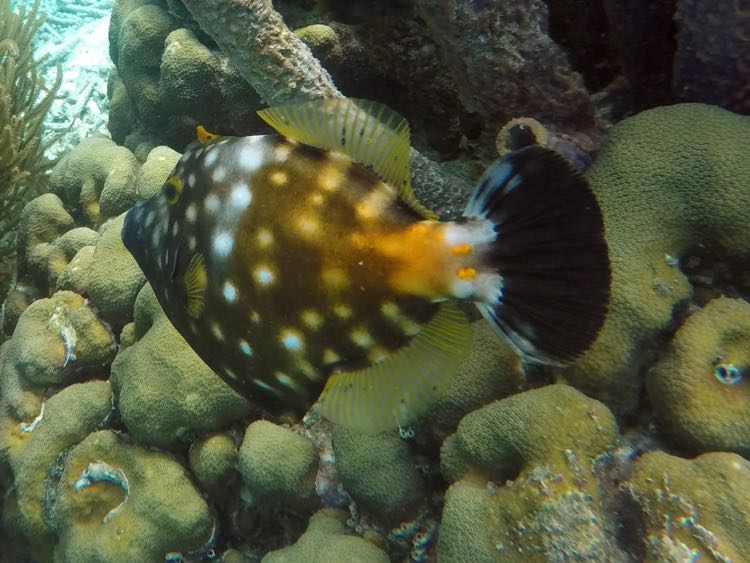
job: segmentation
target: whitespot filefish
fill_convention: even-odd
[[[309,103],[263,110],[259,113],[279,134],[221,138],[198,127],[199,141],[187,149],[161,191],[128,211],[121,238],[145,273],[169,319],[204,361],[232,387],[268,412],[303,414],[318,398],[320,411],[331,420],[356,429],[373,431],[410,423],[434,403],[468,353],[472,331],[456,301],[473,301],[492,325],[527,360],[561,364],[575,359],[591,345],[604,321],[609,297],[610,271],[600,209],[584,178],[555,153],[535,145],[506,155],[486,170],[459,221],[439,222],[418,202],[410,187],[409,128],[405,120],[384,106],[359,100],[325,99]]]

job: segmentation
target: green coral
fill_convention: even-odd
[[[312,442],[307,438],[294,433],[290,430],[267,421],[256,421],[248,426],[239,453],[239,469],[247,490],[254,504],[273,506],[283,505],[297,507],[309,507],[317,503],[315,481],[318,468],[318,456]]]
[[[135,180],[140,167],[138,161],[128,149],[118,146],[110,139],[94,137],[84,140],[62,158],[54,168],[50,180],[51,191],[60,197],[70,210],[74,210],[76,220],[79,225],[97,227],[105,221],[126,211],[139,199],[139,187]]]
[[[735,454],[722,452],[706,453],[690,461],[661,452],[651,452],[644,455],[636,462],[634,471],[623,487],[635,504],[644,527],[645,559],[646,563],[688,561],[745,561],[750,550],[750,462]]]
[[[18,13],[12,12],[10,0],[0,0],[0,239],[17,224],[22,206],[46,187],[46,173],[54,163],[45,158],[44,153],[48,145],[42,141],[43,123],[61,82],[61,73],[58,68],[57,79],[53,85],[46,87],[39,68],[39,62],[33,59],[32,42],[34,36],[45,20],[39,11],[39,0],[35,1],[30,9],[21,8]]]
[[[276,551],[272,551],[262,558],[262,563],[285,563],[289,562],[324,563],[388,563],[389,559],[385,553],[373,544],[349,533],[345,525],[347,516],[344,511],[333,509],[323,509],[312,515],[307,529],[295,544]]]
[[[332,441],[339,475],[346,491],[357,503],[360,510],[364,513],[371,513],[381,520],[394,525],[405,520],[413,519],[425,494],[425,484],[418,470],[408,443],[401,439],[396,431],[373,434],[365,434],[349,430],[341,426],[335,426],[332,435]]]
[[[488,405],[463,417],[456,433],[444,442],[441,452],[441,467],[446,478],[454,483],[447,492],[438,544],[438,558],[453,562],[506,560],[515,561],[618,560],[621,556],[615,547],[612,534],[605,522],[598,481],[592,474],[594,459],[616,443],[619,434],[612,413],[602,404],[565,385],[553,385],[515,395]]]
[[[227,489],[237,474],[238,454],[234,439],[226,434],[216,434],[201,438],[191,445],[189,452],[189,466],[202,488],[212,493],[218,493]]]
[[[139,293],[135,305],[135,343],[119,351],[112,364],[111,381],[123,421],[129,432],[137,441],[152,445],[169,445],[176,441],[219,429],[223,424],[248,414],[249,403],[232,390],[212,371],[208,368],[171,324],[161,308],[150,285],[146,284]]]
[[[505,341],[501,340],[486,321],[478,321],[471,326],[474,334],[471,350],[465,362],[459,369],[447,389],[420,422],[419,426],[427,428],[441,440],[454,431],[462,417],[483,405],[521,390],[525,382],[525,377],[520,357]],[[417,439],[421,440],[421,430],[417,429]]]
[[[133,310],[137,295],[145,283],[145,277],[132,255],[128,252],[123,243],[120,234],[124,220],[125,213],[104,225],[94,251],[86,291],[92,301],[98,308],[102,317],[115,325],[122,325],[133,318]]]
[[[680,104],[648,110],[618,123],[610,133],[587,177],[599,200],[604,217],[613,274],[609,313],[599,337],[590,350],[572,367],[557,373],[564,380],[603,401],[618,413],[634,409],[641,383],[638,374],[648,356],[648,346],[670,325],[676,305],[691,296],[691,286],[678,266],[678,259],[697,244],[722,248],[723,253],[734,258],[747,257],[750,252],[750,232],[747,228],[747,211],[750,207],[750,118],[702,104]]]
[[[193,485],[183,467],[169,456],[124,443],[114,432],[103,430],[89,435],[72,450],[65,460],[65,467],[53,494],[47,502],[50,523],[59,538],[54,550],[54,560],[61,563],[112,561],[163,561],[166,553],[185,553],[202,548],[212,538],[214,523],[208,505]],[[109,477],[99,477],[106,472]]]
[[[54,546],[56,538],[44,519],[43,511],[44,487],[49,469],[55,465],[55,461],[60,452],[77,444],[104,422],[112,408],[111,389],[107,382],[96,381],[86,383],[74,384],[64,389],[45,402],[40,421],[27,431],[29,438],[23,449],[11,458],[11,466],[15,479],[15,486],[22,530],[32,549],[36,559],[46,559]]]
[[[676,334],[663,355],[649,373],[646,381],[649,396],[656,415],[666,432],[679,444],[695,451],[723,450],[736,452],[746,456],[750,455],[750,303],[741,299],[719,298],[711,302],[703,309],[689,318]],[[723,376],[720,370],[725,371],[731,367],[739,371],[737,381]]]

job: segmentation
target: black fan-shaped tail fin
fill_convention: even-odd
[[[498,273],[494,277],[484,276],[485,281],[495,279],[496,291],[477,292],[477,305],[485,317],[527,358],[546,363],[564,363],[574,360],[592,344],[604,322],[609,300],[611,274],[602,215],[596,199],[585,179],[559,154],[538,146],[532,146],[506,155],[491,166],[481,180],[466,209],[465,219],[491,222],[497,235],[494,241],[479,248],[482,270]]]

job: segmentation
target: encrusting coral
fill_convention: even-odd
[[[623,558],[616,545],[602,508],[599,482],[592,474],[594,459],[607,452],[617,441],[618,431],[613,415],[604,405],[565,385],[552,385],[511,396],[474,411],[463,418],[455,434],[447,438],[441,449],[441,465],[444,476],[453,483],[447,491],[437,549],[438,559],[454,562],[515,561],[562,561],[575,559],[619,561]]]
[[[59,538],[54,550],[54,560],[62,563],[86,561],[161,561],[170,554],[181,555],[207,547],[213,539],[214,520],[207,504],[192,483],[185,469],[171,457],[163,453],[150,451],[123,441],[113,431],[103,430],[89,435],[68,453],[62,473],[46,501],[51,526]]]
[[[355,561],[361,563],[387,563],[389,559],[386,553],[373,544],[359,537],[351,535],[345,525],[346,513],[340,510],[332,509],[322,509],[311,517],[306,531],[294,544],[279,550],[271,552],[261,559],[262,563],[283,563],[295,561],[314,563],[349,563]]]
[[[692,460],[687,460],[661,452],[651,452],[644,455],[636,462],[634,472],[622,487],[636,505],[645,537],[645,563],[671,561],[745,561],[750,548],[750,462],[736,454],[721,452],[706,453]]]
[[[741,299],[720,298],[710,302],[706,307],[689,318],[672,339],[664,354],[648,373],[646,381],[649,396],[657,418],[671,438],[684,447],[699,452],[718,450],[732,451],[750,457],[750,303]]]

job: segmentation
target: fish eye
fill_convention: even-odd
[[[183,185],[181,179],[175,176],[173,176],[168,179],[164,185],[163,190],[165,196],[169,204],[172,205],[176,204],[179,200]]]

